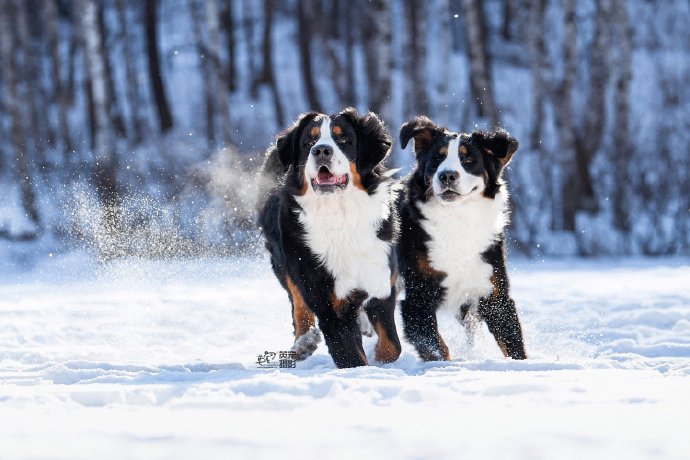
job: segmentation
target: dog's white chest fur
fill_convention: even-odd
[[[492,289],[491,277],[493,268],[482,259],[482,253],[493,243],[503,230],[507,222],[506,206],[507,196],[504,188],[492,200],[480,196],[465,200],[448,203],[441,203],[433,197],[426,203],[420,203],[420,209],[425,219],[421,220],[421,225],[431,238],[427,244],[430,267],[448,274],[441,284],[447,290],[443,306],[457,310],[465,302],[474,302],[478,299],[489,294]]]
[[[391,214],[389,205],[392,198],[391,184],[383,182],[372,196],[353,186],[340,193],[318,196],[310,190],[303,196],[295,197],[302,209],[298,211],[299,221],[305,229],[307,245],[334,278],[336,297],[343,299],[354,289],[365,290],[370,297],[385,298],[390,295],[390,277],[389,256],[391,249],[390,243],[379,239],[376,234],[382,223]]]

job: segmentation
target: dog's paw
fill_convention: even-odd
[[[303,335],[297,338],[291,349],[295,354],[295,359],[299,361],[305,360],[315,352],[322,339],[319,329],[312,327]]]
[[[362,334],[363,335],[368,337],[372,337],[374,333],[373,327],[369,320],[365,310],[362,307],[359,312],[358,321],[359,327]]]

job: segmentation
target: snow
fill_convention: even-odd
[[[442,318],[442,329],[454,358],[452,362],[421,363],[406,342],[398,362],[353,369],[336,370],[322,342],[313,356],[293,369],[257,369],[257,354],[290,349],[292,329],[287,298],[263,258],[155,261],[127,259],[101,266],[78,251],[17,264],[10,254],[4,254],[0,272],[0,438],[3,458],[299,458],[322,457],[465,458],[688,458],[687,428],[690,424],[690,274],[688,259],[531,261],[511,258],[513,292],[521,313],[530,360],[524,362],[505,360],[486,330],[469,350],[460,328],[450,316]],[[365,348],[372,364],[375,339],[365,337]]]

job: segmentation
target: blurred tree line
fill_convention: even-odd
[[[154,157],[192,132],[197,133],[193,154],[172,159],[186,169],[207,161],[222,147],[233,146],[245,156],[255,154],[300,113],[309,110],[332,112],[350,105],[380,113],[396,138],[398,126],[410,116],[425,114],[455,130],[504,125],[520,139],[520,152],[507,174],[514,197],[512,238],[515,248],[530,254],[673,254],[690,252],[690,158],[690,87],[689,3],[684,1],[612,0],[349,0],[0,0],[0,139],[0,178],[18,191],[23,215],[32,225],[18,234],[0,220],[0,238],[31,239],[51,231],[43,215],[50,212],[50,183],[82,181],[93,186],[103,211],[103,227],[118,228],[123,196],[144,188],[146,182],[181,182],[169,163],[156,163]],[[132,154],[142,148],[158,172],[133,182],[127,176]],[[413,158],[396,148],[392,163],[409,166]],[[252,206],[225,196],[229,209]]]

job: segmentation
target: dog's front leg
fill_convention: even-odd
[[[524,343],[521,326],[517,313],[515,303],[510,297],[502,295],[498,296],[491,295],[480,300],[479,305],[479,314],[486,322],[489,330],[495,338],[504,356],[514,359],[527,359]]]
[[[447,346],[440,334],[438,330],[438,325],[434,304],[422,295],[417,296],[408,291],[408,297],[402,301],[401,306],[405,336],[415,347],[421,359],[425,361],[431,361],[450,360],[450,354]]]
[[[365,308],[368,318],[377,334],[377,343],[375,349],[375,358],[378,362],[389,363],[397,360],[401,353],[401,344],[396,329],[394,316],[396,296],[396,288],[392,285],[390,297],[384,299],[372,298],[366,303]]]
[[[362,341],[362,337],[357,319],[357,309],[353,309],[340,316],[333,311],[324,311],[316,314],[319,320],[319,326],[322,332],[330,353],[335,363],[338,368],[346,368],[369,365],[364,351]]]

